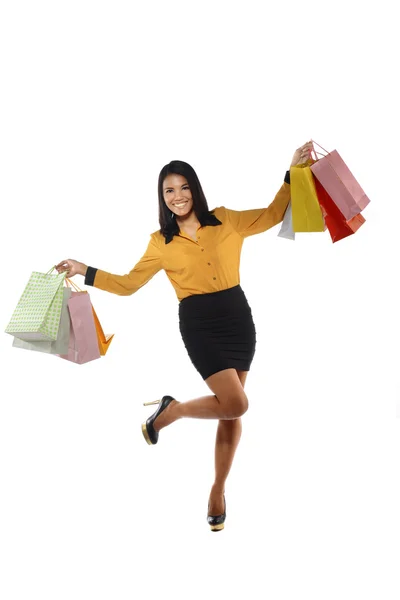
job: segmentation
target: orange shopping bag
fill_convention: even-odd
[[[105,355],[114,336],[114,334],[107,334],[105,335],[93,306],[92,307],[93,314],[98,340],[100,353],[103,357]]]

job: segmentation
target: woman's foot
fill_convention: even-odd
[[[169,404],[155,420],[153,423],[154,431],[159,432],[163,428],[169,425],[176,420],[175,412],[174,408],[179,402],[173,399]]]
[[[212,487],[209,499],[208,516],[215,516],[224,514],[225,509],[224,492],[225,492],[224,488],[219,487],[214,484]]]

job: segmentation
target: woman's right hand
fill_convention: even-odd
[[[54,267],[60,273],[66,272],[68,278],[70,278],[77,274],[86,275],[87,267],[85,264],[71,259],[67,259],[62,261]]]

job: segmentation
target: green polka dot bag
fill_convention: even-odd
[[[47,273],[33,272],[18,303],[5,332],[22,340],[37,341],[53,341],[57,339],[63,302],[63,290],[66,273],[56,274],[50,274],[54,267]]]

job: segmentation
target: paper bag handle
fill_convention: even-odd
[[[313,144],[313,151],[316,157],[316,160],[319,160],[317,156],[317,154],[318,154],[323,157],[326,156],[321,153],[316,151],[314,145],[315,144],[319,147],[327,153],[325,154],[329,154],[330,153],[326,150],[316,142],[313,140],[311,140]]]
[[[66,277],[65,280],[67,286],[71,286],[76,290],[74,291],[80,292],[84,292],[84,290],[82,290],[70,279]]]
[[[46,274],[46,275],[51,273],[55,268],[56,270],[56,268],[54,265]]]
[[[78,292],[85,292],[85,290],[81,290],[70,278],[66,277],[65,278],[64,280],[67,286],[71,286]],[[50,274],[56,267],[54,266],[45,274]]]

